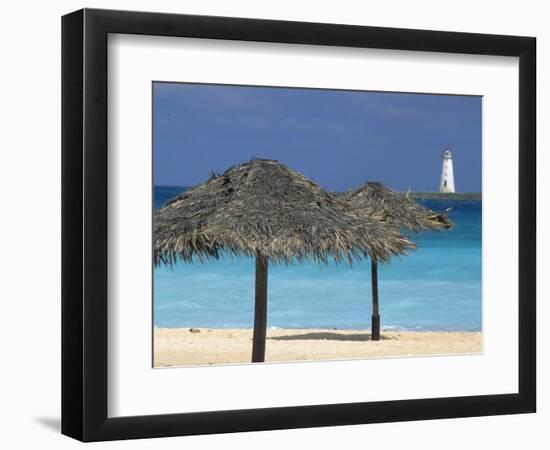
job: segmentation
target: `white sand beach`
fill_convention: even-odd
[[[266,362],[321,360],[356,359],[407,356],[420,356],[477,353],[482,352],[482,337],[480,332],[441,332],[383,331],[381,341],[370,341],[370,331],[359,330],[308,329],[268,329],[267,333],[266,346]],[[252,346],[252,329],[154,328],[154,363],[155,367],[246,363],[250,362]]]

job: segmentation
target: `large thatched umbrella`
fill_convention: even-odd
[[[386,261],[393,255],[401,254],[414,246],[393,227],[387,227],[373,220],[367,220],[350,210],[346,202],[327,192],[299,173],[275,161],[257,159],[228,169],[223,175],[213,175],[205,182],[179,195],[154,214],[154,252],[155,264],[163,263],[170,265],[180,259],[191,262],[193,258],[219,258],[222,254],[250,256],[256,259],[255,310],[252,362],[264,361],[267,315],[267,300],[268,262],[287,263],[309,259],[326,264],[330,258],[351,263],[366,257]]]
[[[399,193],[385,187],[380,182],[367,182],[356,190],[345,194],[344,198],[356,213],[362,213],[366,220],[373,220],[400,228],[406,228],[415,232],[448,229],[452,227],[452,223],[448,218],[446,213],[437,213],[415,202],[406,194]],[[373,306],[372,311],[372,340],[380,340],[380,322],[378,288],[378,269],[377,258],[373,257],[371,261],[371,277]]]

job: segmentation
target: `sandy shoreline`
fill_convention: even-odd
[[[404,331],[382,331],[382,340],[375,342],[370,340],[370,332],[363,330],[297,329],[271,329],[267,331],[266,352],[266,362],[347,359],[381,357],[434,355],[474,353],[482,353],[482,340],[480,332],[426,332]],[[252,349],[252,329],[219,329],[193,328],[194,332],[187,328],[155,328],[154,333],[154,367],[162,367],[191,365],[249,363]]]

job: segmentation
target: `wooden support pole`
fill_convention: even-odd
[[[267,295],[268,273],[268,258],[259,254],[256,258],[255,291],[255,301],[254,324],[252,358],[252,362],[264,362],[265,358],[266,335],[267,319]]]
[[[378,284],[378,278],[377,261],[373,259],[371,262],[371,274],[372,296],[372,311],[371,334],[371,338],[374,342],[380,340],[380,322],[379,307]]]

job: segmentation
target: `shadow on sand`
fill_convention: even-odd
[[[309,333],[280,336],[269,337],[266,339],[279,341],[296,340],[324,340],[347,341],[371,341],[371,333],[365,333],[343,334],[335,332],[311,332]],[[381,340],[390,340],[396,338],[381,336]]]

